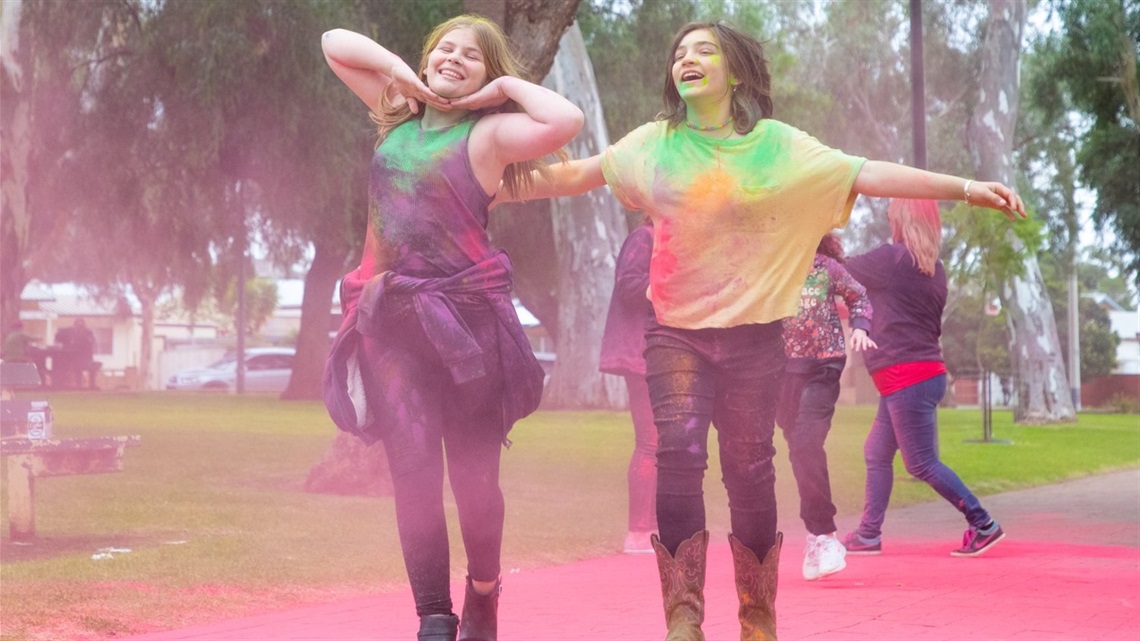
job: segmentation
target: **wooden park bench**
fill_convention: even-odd
[[[35,538],[34,500],[36,478],[122,471],[124,448],[140,445],[141,436],[125,436],[74,438],[29,438],[28,429],[15,416],[16,427],[12,431],[7,423],[0,441],[0,455],[7,469],[5,482],[7,495],[10,535],[13,542],[29,542]],[[39,385],[39,377],[33,364],[0,362],[0,401],[16,412],[2,412],[6,418],[9,413],[25,412],[26,403],[12,400],[11,390],[23,387],[33,387]]]

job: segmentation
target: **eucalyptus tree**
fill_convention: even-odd
[[[93,62],[118,55],[115,42],[105,36],[105,14],[113,8],[110,3],[92,3],[78,11],[74,3],[58,0],[6,0],[0,4],[0,93],[4,94],[0,106],[0,250],[0,320],[5,328],[18,317],[21,292],[30,278],[39,275],[50,260],[63,249],[68,229],[67,221],[72,205],[84,196],[76,191],[70,173],[75,164],[70,154],[72,136],[82,129],[81,106]]]
[[[628,232],[628,226],[620,205],[608,190],[594,190],[578,197],[553,199],[549,204],[557,259],[556,299],[558,304],[557,364],[545,394],[547,407],[623,407],[627,401],[623,383],[619,378],[602,376],[599,371],[600,350],[609,300],[612,294],[617,255]],[[544,85],[568,97],[583,110],[586,120],[584,127],[566,147],[571,156],[581,158],[600,154],[609,144],[598,89],[580,29],[575,24],[563,35],[559,49]]]
[[[1023,258],[1022,270],[1002,282],[1001,297],[1008,314],[1017,398],[1014,414],[1016,421],[1031,424],[1062,422],[1075,419],[1075,407],[1070,392],[1052,309],[1036,256],[1011,229],[1006,235],[1009,245]],[[1026,23],[1026,4],[1024,0],[999,0],[991,3],[985,23],[980,45],[979,97],[969,123],[969,147],[977,175],[1009,184],[1016,184],[1014,151],[1013,146],[1019,99],[1019,66],[1021,45]]]

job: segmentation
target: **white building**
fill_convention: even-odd
[[[1117,349],[1117,364],[1112,374],[1121,374],[1140,375],[1140,310],[1109,310],[1108,314],[1112,331],[1121,339]]]

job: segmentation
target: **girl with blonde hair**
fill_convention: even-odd
[[[844,543],[849,555],[876,555],[882,552],[882,529],[894,479],[893,460],[900,451],[908,473],[925,482],[965,516],[968,526],[961,545],[949,553],[954,556],[971,557],[983,554],[1006,535],[954,471],[939,459],[937,443],[937,409],[946,389],[946,370],[939,342],[942,315],[947,295],[947,278],[940,258],[941,226],[937,204],[929,200],[894,199],[889,205],[888,216],[893,242],[848,260],[845,268],[865,287],[874,310],[871,332],[879,348],[865,354],[864,361],[881,396],[878,411],[865,442],[864,456],[867,469],[864,510],[858,528],[846,536]]]
[[[370,443],[383,440],[393,481],[398,532],[420,624],[419,641],[494,640],[497,636],[497,609],[505,506],[499,484],[500,450],[513,423],[538,407],[544,374],[532,352],[511,301],[512,269],[507,255],[491,246],[487,232],[489,206],[501,185],[512,194],[528,182],[539,158],[559,150],[582,127],[582,111],[556,93],[522,79],[500,27],[485,18],[468,14],[443,22],[428,37],[416,69],[366,36],[338,28],[324,34],[321,45],[330,67],[371,111],[380,139],[371,161],[368,222],[361,264],[341,281],[341,299],[345,314],[325,370],[325,403],[336,425]],[[449,545],[443,495],[445,457],[468,561],[466,594],[461,617],[454,615],[450,591]]]

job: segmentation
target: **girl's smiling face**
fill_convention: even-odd
[[[687,103],[699,98],[719,99],[730,94],[730,80],[727,66],[720,46],[714,34],[709,29],[696,29],[685,35],[673,53],[672,78],[680,97]]]
[[[431,90],[443,98],[459,98],[473,93],[486,84],[487,76],[484,54],[478,43],[476,35],[470,28],[456,28],[444,35],[434,49],[430,52],[425,70],[426,83]]]

